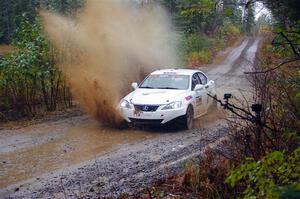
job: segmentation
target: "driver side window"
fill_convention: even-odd
[[[200,79],[202,84],[205,85],[207,84],[207,78],[204,74],[200,73],[197,73]]]
[[[201,82],[199,76],[196,74],[195,73],[192,77],[192,90],[194,90],[194,89],[197,84],[201,84]]]

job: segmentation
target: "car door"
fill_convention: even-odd
[[[207,76],[200,72],[197,73],[197,74],[199,77],[202,85],[204,85],[205,95],[206,96],[205,100],[206,104],[205,108],[205,112],[207,111],[209,107],[213,100],[212,98],[207,95],[207,94],[214,95],[214,85],[213,81],[208,81],[208,80]]]
[[[193,94],[193,98],[196,99],[193,101],[194,113],[195,117],[199,117],[200,115],[204,114],[206,110],[205,109],[205,105],[202,103],[205,103],[205,98],[204,100],[205,94],[205,89],[200,90],[196,91],[195,88],[195,87],[197,84],[201,84],[201,81],[196,72],[192,77],[192,85],[191,89]]]

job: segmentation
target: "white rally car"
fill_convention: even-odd
[[[209,107],[213,100],[207,93],[214,96],[216,95],[215,85],[214,81],[208,79],[204,73],[198,70],[186,69],[165,69],[159,70],[153,72],[142,81],[139,85],[135,82],[132,85],[134,91],[130,93],[121,100],[119,106],[120,111],[123,117],[128,123],[151,124],[164,124],[171,121],[175,121],[187,129],[192,128],[194,119],[199,117],[207,113]]]

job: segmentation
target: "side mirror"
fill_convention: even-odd
[[[204,89],[204,85],[198,84],[197,84],[194,89],[194,91],[200,91]]]
[[[138,86],[138,83],[137,82],[133,82],[131,85],[134,90],[136,90]]]

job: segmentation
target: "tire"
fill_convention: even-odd
[[[119,129],[120,130],[124,130],[128,129],[128,125],[126,121],[125,120],[121,122],[117,125],[118,130]]]
[[[186,130],[188,130],[193,128],[194,116],[194,114],[192,106],[190,106],[192,105],[188,106],[186,113],[183,117],[182,119],[183,121],[182,120],[183,128]]]
[[[130,128],[132,128],[132,124],[127,122],[128,121],[123,120],[125,121],[123,121],[116,127],[120,130],[126,130]]]

